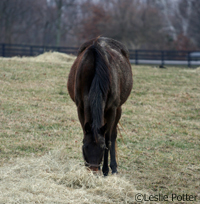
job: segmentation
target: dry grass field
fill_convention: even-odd
[[[66,86],[68,73],[74,59],[72,56],[56,53],[47,53],[34,58],[0,58],[0,203],[137,203],[136,196],[139,193],[143,194],[138,199],[143,199],[143,203],[200,203],[200,68],[194,69],[171,67],[163,69],[147,66],[133,66],[134,85],[130,97],[123,107],[121,122],[123,128],[119,126],[121,134],[117,138],[118,148],[118,169],[120,173],[116,176],[110,175],[106,178],[101,175],[94,175],[85,170],[81,151],[82,139],[82,131],[78,119],[75,106],[68,95]]]

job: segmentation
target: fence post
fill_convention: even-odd
[[[138,65],[138,50],[135,50],[135,65]]]
[[[3,42],[2,47],[2,57],[5,57],[5,44]]]
[[[161,65],[164,66],[164,60],[165,56],[164,55],[164,51],[161,51]]]
[[[30,46],[30,56],[33,56],[33,48],[34,47]]]
[[[188,57],[187,55],[188,63],[188,67],[191,67],[191,62],[190,64],[191,61],[190,56],[190,52],[188,52]]]

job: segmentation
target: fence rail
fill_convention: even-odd
[[[76,54],[78,49],[79,48],[71,47],[65,47],[47,46],[39,46],[27,45],[9,44],[0,44],[0,56],[5,57],[22,56],[36,56],[45,52],[52,51],[56,51],[69,54]]]
[[[131,63],[138,64],[150,64],[163,65],[161,66],[168,65],[185,65],[189,67],[195,65],[200,65],[200,51],[183,51],[159,50],[129,50],[130,55],[130,59]],[[192,53],[199,53],[199,58],[194,58],[192,57]]]
[[[130,62],[137,65],[142,64],[166,65],[185,65],[189,67],[195,65],[200,65],[200,57],[194,59],[192,53],[199,53],[200,55],[200,51],[181,51],[159,50],[131,50],[130,48],[129,52],[130,58]],[[23,56],[36,56],[45,52],[52,51],[56,51],[68,54],[72,54],[76,55],[79,48],[75,47],[67,47],[45,46],[37,46],[29,45],[7,44],[0,44],[0,56],[4,57]]]

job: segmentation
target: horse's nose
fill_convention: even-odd
[[[91,166],[88,168],[92,171],[97,172],[98,171],[98,167]]]

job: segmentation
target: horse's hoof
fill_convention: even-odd
[[[113,173],[112,171],[112,175],[118,175],[120,173],[118,171],[114,171]]]
[[[108,172],[104,173],[103,174],[105,177],[108,176]]]

